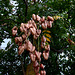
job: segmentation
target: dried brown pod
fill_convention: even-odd
[[[22,42],[22,37],[15,37],[15,43],[18,44],[20,42]]]
[[[24,25],[28,30],[29,28],[29,24],[28,23]]]
[[[40,68],[39,66],[35,68],[34,67],[34,72],[37,74],[39,72]]]
[[[41,24],[43,25],[41,25],[43,29],[47,29],[47,24],[43,23]]]
[[[21,27],[25,26],[24,25],[24,23],[21,23]]]
[[[35,50],[35,45],[34,47],[30,41],[28,41],[26,42],[27,46],[27,50],[31,52],[34,52]]]
[[[49,28],[53,27],[52,26],[53,21],[48,21],[47,26]]]
[[[50,16],[48,16],[47,19],[49,21],[54,21],[54,18]]]
[[[36,16],[36,20],[39,21],[40,21],[41,17],[37,15]]]
[[[43,52],[43,56],[45,60],[47,60],[49,56],[49,50],[48,52],[44,51]]]
[[[46,51],[50,51],[50,45],[46,45],[45,48]]]
[[[28,24],[32,24],[32,21],[30,20],[29,19]]]
[[[24,49],[27,49],[27,44],[25,43],[21,46],[24,46]]]
[[[41,54],[41,52],[35,51],[36,58],[39,60],[40,60]]]
[[[35,62],[36,58],[36,55],[32,53],[30,53],[30,57],[33,62]]]
[[[25,48],[23,47],[25,46],[19,46],[18,51],[18,55],[21,55],[23,53]]]
[[[35,35],[33,35],[33,38],[35,39],[39,38]]]
[[[14,37],[17,33],[18,28],[15,26],[12,28],[12,34]]]
[[[44,75],[46,75],[46,71],[45,70],[43,71]]]
[[[34,13],[32,16],[33,20],[36,20],[36,15]]]
[[[37,30],[37,26],[35,22],[34,21],[33,25]]]
[[[34,68],[39,66],[39,63],[36,61],[38,60],[34,61],[33,66]]]
[[[20,31],[25,33],[26,35],[27,31],[26,24],[24,23],[22,23],[20,27]]]
[[[45,48],[45,43],[43,42],[41,42],[41,48]]]
[[[43,69],[44,69],[44,65],[42,64],[40,64],[40,68]]]
[[[40,19],[41,23],[45,22],[45,17],[44,16]]]
[[[27,37],[24,33],[22,36],[23,40],[26,40],[26,36]]]
[[[40,74],[41,72],[41,75],[46,75],[46,71],[45,70],[41,70]]]
[[[33,46],[31,42],[28,40],[26,42],[27,46],[27,50],[30,51],[31,51]]]
[[[40,74],[43,75],[44,75],[42,70],[41,69]]]
[[[29,28],[33,28],[33,25],[31,24],[29,24]]]
[[[38,75],[40,75],[40,73],[35,74]]]
[[[36,34],[36,28],[34,27],[32,28],[30,28],[30,30],[33,36],[34,35]]]
[[[14,37],[17,33],[17,31],[13,30],[12,33],[12,34]]]
[[[23,32],[23,28],[21,27],[20,26],[20,31]]]
[[[32,48],[30,52],[34,52],[35,50],[35,46],[32,46]]]
[[[36,31],[39,36],[41,32],[41,31],[42,30],[38,29]]]
[[[46,42],[46,39],[44,35],[43,35],[41,39],[42,42]]]

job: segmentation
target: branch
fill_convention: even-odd
[[[28,8],[28,0],[23,0],[25,4],[25,21],[26,23],[26,19]]]

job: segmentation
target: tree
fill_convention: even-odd
[[[15,26],[17,26],[19,27],[21,23],[27,23],[27,21],[31,19],[32,14],[37,14],[41,16],[45,16],[47,17],[49,15],[55,18],[53,25],[54,26],[50,29],[48,29],[52,32],[50,33],[51,37],[50,47],[51,45],[51,47],[49,59],[46,61],[42,59],[42,63],[46,65],[45,68],[46,72],[47,70],[47,75],[53,75],[55,73],[56,75],[59,74],[66,74],[70,75],[72,74],[74,75],[74,71],[75,59],[75,46],[69,39],[73,41],[73,42],[75,41],[74,38],[75,34],[74,33],[75,26],[74,28],[75,20],[74,18],[75,14],[74,15],[75,7],[74,3],[75,4],[74,0],[57,0],[54,1],[50,0],[45,0],[39,1],[39,0],[34,2],[31,0],[15,0],[17,5],[15,6],[12,4],[11,4],[9,0],[0,0],[0,10],[1,8],[0,15],[0,46],[1,44],[5,38],[11,38],[11,42],[8,43],[6,48],[4,49],[6,50],[1,49],[0,52],[0,71],[1,75],[5,74],[14,75],[23,74],[22,69],[22,63],[26,71],[26,68],[29,63],[28,53],[26,52],[24,53],[28,55],[21,54],[23,55],[19,56],[18,55],[18,46],[15,44],[14,39],[12,35],[11,29]],[[61,55],[62,51],[64,55],[63,56]],[[67,56],[68,60],[65,59]],[[28,57],[26,58],[24,59],[24,57]],[[19,30],[18,32],[20,33]],[[23,61],[25,60],[25,62]]]

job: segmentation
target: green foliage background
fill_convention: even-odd
[[[54,21],[53,26],[51,29],[47,29],[51,31],[51,33],[50,35],[52,36],[50,45],[51,47],[50,55],[48,60],[47,61],[42,58],[42,63],[46,65],[45,69],[47,73],[47,75],[74,75],[75,63],[75,46],[68,43],[66,39],[69,38],[75,42],[75,1],[73,0],[41,0],[41,1],[39,0],[36,2],[35,3],[31,0],[26,0],[27,1],[27,9],[26,7],[25,0],[14,0],[12,0],[17,2],[14,5],[10,3],[10,0],[0,0],[0,46],[3,41],[3,40],[7,38],[8,40],[10,37],[11,41],[12,42],[8,42],[7,47],[4,49],[0,49],[0,75],[21,75],[23,74],[21,64],[21,62],[23,62],[25,70],[26,70],[26,68],[29,63],[30,59],[27,52],[26,51],[20,56],[18,56],[18,47],[15,43],[12,34],[11,30],[13,26],[15,26],[19,27],[21,23],[25,23],[29,20],[31,19],[32,14],[37,14],[41,16],[41,17],[43,16],[47,17],[48,15],[53,16],[60,16],[63,17]],[[63,55],[61,55],[62,53],[63,51]],[[25,57],[25,61],[24,63],[24,59]],[[67,56],[68,60],[66,58]],[[19,30],[18,32],[20,33]],[[26,54],[25,56],[23,55]],[[21,60],[20,59],[21,56]],[[16,4],[18,5],[15,5]],[[16,9],[13,9],[14,8]]]

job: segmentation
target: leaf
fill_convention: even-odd
[[[49,34],[44,33],[44,35],[50,38],[51,38],[51,35]]]
[[[62,18],[61,16],[54,16],[52,17],[56,20]]]
[[[44,30],[43,33],[46,32],[51,33],[49,30]]]
[[[51,42],[49,38],[45,37],[48,42]]]

